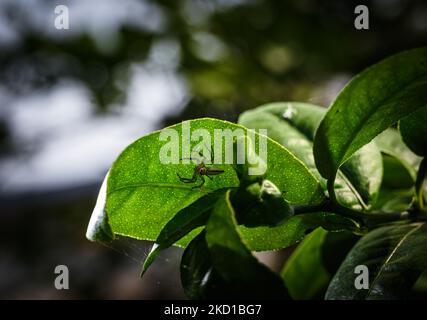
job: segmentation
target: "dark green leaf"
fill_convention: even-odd
[[[327,271],[331,276],[335,274],[350,251],[361,237],[349,231],[343,231],[341,232],[328,232],[325,238],[324,243],[322,247],[322,254],[324,266]],[[327,287],[325,287],[322,296],[322,300],[326,291]]]
[[[393,128],[389,128],[375,138],[375,142],[380,149],[383,155],[383,169],[384,167],[383,181],[378,199],[373,209],[384,211],[403,211],[408,209],[413,197],[413,190],[411,190],[415,183],[416,169],[419,165],[421,158],[415,155],[404,143],[401,136],[397,130]]]
[[[244,243],[242,238],[238,231],[233,209],[229,200],[229,191],[224,198],[219,200],[213,210],[206,227],[206,238],[213,266],[226,281],[233,284],[237,293],[236,298],[287,298],[289,297],[281,278],[259,262],[251,253]]]
[[[248,294],[245,287],[241,287],[232,282],[225,280],[214,267],[205,238],[205,231],[203,231],[193,239],[186,248],[183,254],[181,264],[181,280],[184,291],[188,298],[193,299],[233,299],[237,298],[241,299],[245,297],[251,298]]]
[[[321,228],[319,228],[307,235],[288,259],[281,273],[281,275],[290,294],[295,299],[323,299],[330,280],[335,273],[347,254],[353,246],[358,237],[349,232],[328,232]]]
[[[414,179],[411,173],[412,169],[408,170],[402,163],[398,158],[391,156],[387,154],[383,154],[383,162],[384,174],[382,184],[382,188],[391,189],[408,189],[414,187]]]
[[[425,270],[418,279],[417,281],[414,285],[412,289],[413,295],[411,298],[419,299],[423,299],[423,300],[427,299],[427,270]]]
[[[201,299],[205,298],[205,294],[204,289],[208,282],[207,280],[212,269],[212,264],[205,239],[205,232],[203,231],[190,242],[183,253],[180,267],[181,281],[184,291],[188,298],[193,299]]]
[[[204,196],[180,211],[169,221],[161,231],[151,251],[147,257],[144,263],[141,276],[145,273],[148,268],[154,261],[161,251],[171,246],[190,232],[195,229],[206,224],[210,210],[219,198],[225,191],[220,190]],[[185,242],[180,244],[185,245]]]
[[[317,168],[323,177],[327,179],[334,179],[339,167],[360,148],[369,142],[376,136],[402,118],[427,105],[427,48],[420,48],[401,53],[384,60],[377,64],[370,67],[352,79],[338,96],[332,104],[317,130],[314,142],[314,154]]]
[[[385,165],[384,172],[383,183],[386,187],[391,188],[394,186],[400,188],[410,187],[414,185],[416,174],[416,170],[421,160],[421,158],[415,155],[404,143],[401,136],[397,130],[393,128],[389,128],[380,134],[375,138],[375,142],[383,154],[387,155],[389,157],[383,157],[383,164]],[[411,181],[408,181],[408,174]]]
[[[205,237],[205,231],[203,231],[191,241],[186,248],[183,254],[181,262],[181,281],[185,294],[191,299],[210,299],[227,298],[231,288],[213,267]]]
[[[323,264],[322,249],[327,233],[324,229],[318,228],[306,237],[288,259],[281,273],[281,275],[290,294],[293,299],[312,299],[319,296],[319,292],[329,283],[330,277]]]
[[[399,225],[383,227],[375,230],[363,237],[350,252],[331,282],[326,295],[326,299],[398,299],[405,298],[423,271],[427,269],[427,225],[423,223],[414,223],[407,225]],[[355,268],[359,265],[366,265],[369,271],[369,289],[355,289]]]
[[[378,211],[389,212],[402,212],[406,210],[410,207],[411,202],[413,199],[413,193],[414,195],[413,189],[392,189],[382,188],[379,195],[377,203],[375,205],[374,209]]]
[[[403,139],[405,143],[412,151],[418,155],[423,157],[427,156],[427,107],[419,109],[408,116],[402,119],[399,123],[399,129],[401,133]]]
[[[278,226],[293,215],[293,209],[284,198],[281,191],[269,180],[263,180],[261,184],[257,183],[254,183],[246,187],[239,188],[232,196],[232,200],[233,206],[236,212],[236,218],[239,224],[242,224],[248,227],[267,226]]]
[[[281,190],[272,182],[266,179],[262,181],[260,192],[260,201],[266,209],[268,211],[275,213],[279,215],[277,224],[279,224],[294,214],[293,209],[289,204],[283,197]]]

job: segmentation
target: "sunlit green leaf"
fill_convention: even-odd
[[[105,209],[113,234],[123,235],[139,239],[155,241],[163,228],[177,213],[200,198],[216,190],[227,188],[237,188],[240,184],[232,164],[214,164],[215,167],[222,169],[224,173],[214,176],[212,181],[208,179],[203,187],[194,189],[194,184],[186,184],[180,181],[176,173],[189,178],[193,173],[195,164],[161,164],[159,157],[161,148],[165,145],[165,141],[159,141],[160,134],[165,131],[157,131],[141,138],[125,149],[112,166],[107,180],[106,200],[99,207],[102,213]],[[286,200],[293,204],[317,204],[323,201],[324,197],[320,185],[302,162],[273,140],[267,138],[267,164],[266,178],[274,183],[278,188],[286,193]],[[271,242],[268,236],[271,231],[256,228],[252,230],[245,230],[244,234],[251,249],[267,250],[277,248],[288,242],[289,235],[285,232],[285,228],[276,231],[276,235],[283,234]],[[197,119],[188,122],[192,133],[197,129],[206,129],[213,138],[215,129],[241,130],[246,134],[246,128],[229,122],[212,119]],[[182,123],[168,128],[176,131],[179,138],[184,140],[180,144],[171,142],[171,147],[181,150],[183,144],[189,143],[191,149],[201,141],[190,141],[188,136],[181,137],[182,129]],[[263,241],[252,242],[254,232]],[[259,139],[259,135],[255,133],[255,139]],[[284,172],[281,168],[287,168]]]
[[[370,67],[353,78],[341,92],[332,104],[317,130],[314,142],[314,154],[317,168],[324,178],[331,179],[335,177],[339,167],[360,148],[369,142],[380,133],[407,115],[427,105],[427,48],[421,48],[400,53],[384,60]]]
[[[244,113],[239,118],[239,123],[253,129],[267,128],[269,137],[283,145],[305,163],[326,191],[326,180],[321,177],[314,162],[313,153],[313,141],[316,130],[326,112],[325,108],[310,104],[294,102],[280,102],[262,106]],[[337,196],[340,202],[348,207],[365,208],[375,201],[381,183],[382,171],[381,155],[374,144],[368,144],[351,157],[342,168],[335,182],[335,188]]]

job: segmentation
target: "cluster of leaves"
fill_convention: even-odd
[[[397,54],[367,69],[352,79],[328,109],[309,104],[292,102],[270,104],[242,113],[237,124],[209,118],[190,120],[191,129],[204,128],[213,134],[214,129],[268,129],[267,148],[268,159],[265,175],[248,177],[246,167],[233,164],[215,165],[225,171],[199,189],[182,183],[176,176],[177,171],[191,175],[195,164],[164,165],[159,162],[159,154],[162,144],[159,140],[160,131],[145,136],[130,145],[114,163],[104,183],[88,231],[88,238],[102,242],[113,241],[116,235],[154,241],[155,245],[146,260],[143,269],[143,273],[163,249],[176,245],[185,247],[181,263],[181,279],[186,294],[191,298],[263,298],[308,299],[324,296],[328,299],[377,299],[406,297],[419,287],[427,269],[427,231],[423,181],[426,173],[427,135],[427,47]],[[285,264],[280,274],[276,274],[258,261],[252,252],[285,248],[300,242]],[[354,268],[365,264],[369,269],[369,289],[356,290]],[[181,133],[182,124],[170,127]]]

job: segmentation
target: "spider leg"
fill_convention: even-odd
[[[209,153],[210,163],[213,164],[214,162],[214,158],[213,151],[214,153],[212,146],[209,147],[205,144],[204,143],[205,149],[203,149]],[[207,157],[202,153],[202,150],[199,150],[198,152],[199,154],[203,159],[206,164]]]
[[[204,176],[200,175],[201,180],[202,182],[198,185],[192,187],[191,189],[201,188],[205,183],[205,181]]]
[[[203,163],[203,160],[199,159],[200,158],[190,157],[184,157],[179,159],[180,161],[185,160],[189,160],[193,161],[197,164],[199,165],[199,164]]]
[[[190,183],[195,182],[190,180],[192,179],[182,177],[177,174],[179,178],[180,181],[184,183]]]
[[[181,182],[186,183],[192,183],[196,182],[197,178],[197,173],[196,171],[192,174],[194,175],[190,178],[188,178],[182,177],[178,172],[177,175],[179,178]]]

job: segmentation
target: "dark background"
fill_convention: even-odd
[[[370,30],[354,29],[354,9],[361,1],[323,0],[266,1],[260,0],[172,1],[102,0],[46,1],[0,0],[0,298],[46,299],[51,298],[183,298],[178,271],[181,249],[169,249],[140,281],[138,276],[140,265],[150,248],[149,244],[124,242],[119,252],[85,240],[85,232],[101,181],[112,162],[124,147],[145,133],[187,119],[208,116],[235,121],[240,112],[267,102],[286,100],[299,100],[327,106],[351,76],[374,62],[399,51],[427,45],[427,1],[381,0],[363,2],[370,10]],[[60,264],[68,265],[70,272],[70,291],[59,291],[54,288],[54,267]],[[69,7],[70,30],[56,30],[54,9],[60,3]],[[261,257],[272,266],[268,254]]]

